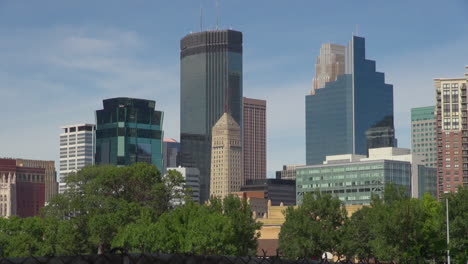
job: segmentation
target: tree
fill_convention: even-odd
[[[52,217],[62,221],[72,221],[81,243],[81,248],[73,249],[81,253],[95,252],[96,248],[99,254],[108,250],[115,236],[125,225],[136,222],[144,209],[153,221],[172,207],[170,201],[175,193],[179,193],[183,180],[177,172],[163,178],[155,166],[145,163],[136,163],[125,167],[118,167],[109,165],[85,167],[75,174],[71,174],[65,179],[69,188],[65,193],[54,198],[44,210],[44,217]]]
[[[256,231],[261,228],[261,223],[256,222],[251,211],[251,209],[246,199],[242,199],[233,195],[227,195],[222,201],[213,197],[210,201],[210,208],[215,211],[222,213],[231,219],[231,222],[233,226],[233,231],[234,235],[232,244],[234,244],[237,250],[236,255],[240,256],[255,255],[257,247],[257,241],[260,234]]]
[[[304,194],[302,206],[301,204],[296,209],[292,207],[288,207],[285,212],[285,222],[282,227],[279,236],[279,246],[282,254],[290,258],[301,258],[299,257],[321,259],[323,252],[336,252],[339,243],[340,237],[339,229],[341,228],[347,217],[346,211],[343,205],[339,199],[328,194],[323,194],[317,191],[313,194],[309,193]]]
[[[443,208],[442,213],[445,220],[445,199],[448,199],[449,207],[450,238],[450,242],[449,247],[452,258],[458,263],[464,263],[468,262],[468,188],[459,187],[457,192],[448,194],[444,196],[441,200],[443,204]],[[446,235],[445,230],[446,226],[444,222],[444,229],[443,234]]]

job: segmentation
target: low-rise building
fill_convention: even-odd
[[[279,171],[276,171],[276,179],[291,180],[295,180],[296,178],[296,168],[304,166],[305,165],[283,165],[283,169]]]
[[[241,192],[262,192],[264,197],[263,198],[267,200],[271,200],[272,205],[276,206],[282,203],[287,206],[296,204],[296,187],[295,180],[289,180],[267,179],[263,179],[261,180],[248,180],[245,185],[241,187]]]
[[[297,201],[300,205],[304,193],[318,190],[323,193],[329,193],[336,196],[347,205],[366,205],[370,204],[372,194],[381,195],[387,183],[392,183],[405,188],[409,196],[419,198],[426,192],[430,192],[435,198],[436,194],[436,185],[435,172],[433,168],[429,168],[424,165],[424,157],[412,154],[409,149],[386,147],[386,148],[369,149],[369,156],[346,154],[348,155],[341,155],[327,156],[322,165],[303,166],[297,169],[297,178],[296,182],[297,188]]]

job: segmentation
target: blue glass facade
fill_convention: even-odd
[[[230,30],[217,30],[193,33],[186,36],[181,40],[181,67],[180,78],[181,92],[180,96],[181,162],[182,167],[198,168],[200,172],[200,199],[202,203],[209,199],[211,152],[211,132],[212,128],[226,110],[238,124],[242,126],[242,32]]]
[[[315,94],[306,96],[306,161],[307,165],[321,164],[327,155],[350,154],[367,154],[368,144],[366,134],[374,136],[371,141],[374,145],[368,147],[383,147],[396,145],[393,132],[393,86],[385,83],[384,73],[376,72],[375,61],[365,59],[365,42],[364,38],[354,36],[346,50],[346,74],[338,76],[337,80],[326,84],[324,88],[316,90]],[[377,131],[385,131],[382,135],[382,140],[376,139]]]
[[[163,120],[163,112],[159,111],[155,111],[155,101],[130,98],[111,98],[103,101],[104,109],[96,111],[96,133],[95,164],[111,164],[120,166],[129,165],[136,162],[145,162],[153,164],[162,172],[163,168],[162,138],[163,138],[162,124]]]

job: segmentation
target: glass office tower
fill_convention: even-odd
[[[335,81],[325,83],[325,88],[316,90],[314,94],[306,95],[306,165],[321,164],[327,155],[352,154],[367,154],[368,147],[392,147],[397,145],[394,136],[393,113],[393,86],[385,83],[384,73],[376,72],[375,61],[365,59],[365,40],[361,37],[354,36],[346,48],[345,67],[345,74],[338,76]]]
[[[181,166],[186,167],[198,168],[200,172],[200,200],[204,203],[209,197],[211,150],[211,132],[212,128],[226,110],[242,128],[242,32],[230,30],[217,30],[192,33],[181,39],[181,77],[180,114]]]
[[[96,131],[95,164],[129,165],[136,162],[145,162],[153,164],[162,172],[163,168],[162,140],[163,136],[162,126],[163,118],[163,112],[159,111],[155,111],[155,101],[130,98],[112,98],[103,101],[104,109],[96,111]]]

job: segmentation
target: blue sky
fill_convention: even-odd
[[[156,100],[157,108],[165,112],[164,128],[166,137],[179,138],[179,41],[185,34],[199,30],[200,7],[204,7],[204,29],[214,29],[216,22],[215,0],[131,1],[108,0],[92,1],[82,0],[78,1],[46,0],[40,1],[0,0],[0,157],[17,157],[52,160],[58,160],[60,126],[94,121],[94,110],[102,108],[102,99],[118,96],[138,97]],[[433,78],[464,76],[464,66],[468,64],[468,0],[443,1],[423,0],[406,1],[348,0],[337,1],[265,0],[219,0],[219,24],[221,28],[232,28],[244,32],[244,96],[268,100],[268,166],[269,176],[283,164],[303,164],[305,160],[304,96],[310,91],[314,74],[314,65],[322,43],[346,44],[358,27],[359,35],[366,38],[366,52],[368,59],[376,60],[378,71],[386,72],[386,82],[394,85],[395,114],[397,135],[401,147],[410,147],[410,107],[434,105]]]

